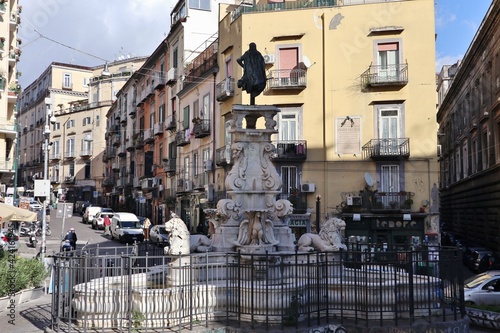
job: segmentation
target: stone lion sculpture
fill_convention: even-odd
[[[190,251],[191,253],[196,252],[208,252],[212,251],[212,243],[211,239],[204,235],[198,234],[194,235],[190,235]]]
[[[346,250],[347,248],[345,244],[342,244],[342,230],[345,229],[346,223],[340,219],[335,217],[326,221],[318,234],[306,233],[301,236],[298,241],[298,251],[308,251],[306,252],[315,251],[325,252],[338,251],[341,249]]]

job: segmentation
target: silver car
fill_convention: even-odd
[[[8,229],[3,229],[1,230],[0,231],[0,252],[14,252],[19,250],[19,238],[17,234],[13,231]]]
[[[169,242],[169,233],[165,230],[165,226],[163,225],[155,225],[150,229],[149,236],[150,241],[160,246],[166,246],[170,245]]]
[[[478,304],[479,305],[500,305],[500,271],[489,271],[484,273],[473,276],[464,282],[464,299],[466,305]]]

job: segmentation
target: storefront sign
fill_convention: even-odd
[[[396,221],[378,220],[378,218],[375,222],[375,228],[413,228],[417,227],[417,222],[415,221]]]
[[[288,226],[291,227],[306,227],[307,225],[307,221],[305,220],[290,220]]]

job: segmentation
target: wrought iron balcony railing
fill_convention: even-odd
[[[298,69],[280,69],[276,70],[270,70],[268,78],[268,85],[269,89],[304,89],[307,84],[307,74],[306,70]]]
[[[398,64],[396,65],[390,65],[380,66],[370,65],[369,69],[364,72],[361,76],[361,83],[362,89],[367,87],[386,86],[400,86],[408,84],[408,64]]]
[[[409,138],[386,138],[382,139],[372,139],[362,147],[363,158],[370,158],[374,160],[408,159],[410,155],[410,149]]]
[[[234,96],[234,78],[226,78],[220,82],[216,85],[216,100],[220,102],[225,101],[233,96]]]
[[[193,131],[195,139],[196,138],[202,138],[210,135],[211,131],[210,130],[210,124],[211,124],[210,120],[206,119],[198,119],[195,123],[193,127]]]
[[[415,196],[413,192],[400,191],[402,192],[377,192],[372,194],[372,198],[371,211],[375,212],[380,211],[410,211],[413,203],[412,197]]]
[[[273,141],[274,146],[276,147],[275,151],[271,155],[271,159],[274,161],[285,161],[289,160],[300,161],[307,159],[307,141],[303,140],[289,140],[287,141]]]
[[[190,130],[188,129],[184,129],[186,130],[181,130],[176,133],[176,137],[175,138],[177,146],[181,147],[186,145],[190,144]]]
[[[216,149],[215,163],[217,166],[221,166],[232,165],[233,163],[233,159],[231,147],[230,145],[226,145],[226,146]]]

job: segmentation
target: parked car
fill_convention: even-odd
[[[135,214],[131,213],[121,212],[116,212],[111,220],[111,239],[117,239],[121,242],[125,242],[129,243],[137,241],[141,243],[144,239],[144,235],[143,230],[140,224],[139,220]]]
[[[73,208],[74,211],[72,212],[76,213],[77,212],[83,215],[84,211],[84,209],[83,208],[86,202],[87,201],[76,201]]]
[[[478,273],[480,262],[484,259],[482,258],[488,257],[493,254],[492,251],[488,250],[484,251],[478,250],[480,251],[473,251],[475,252],[471,255],[470,266],[470,270],[476,273]]]
[[[168,246],[170,245],[169,240],[169,233],[165,230],[165,226],[163,225],[156,225],[152,227],[151,228],[149,234],[149,238],[151,242],[158,244],[160,246]]]
[[[495,271],[490,271],[476,275],[464,281],[464,298],[466,306],[474,304],[479,305],[500,305],[500,269]]]
[[[477,273],[481,273],[492,270],[500,270],[500,254],[496,253],[491,253],[493,254],[484,255],[479,264]]]
[[[105,212],[103,207],[103,211],[97,213],[94,218],[92,222],[92,229],[103,229],[105,228],[104,223],[104,217],[107,215],[111,220],[115,212],[110,212],[106,211]]]
[[[12,230],[7,229],[4,229],[0,230],[0,251],[2,254],[5,252],[9,251],[14,252],[19,250],[19,238],[17,234]]]
[[[492,251],[480,246],[478,247],[471,247],[467,248],[464,254],[464,262],[465,266],[471,270],[471,271],[476,272],[479,262],[483,256],[489,253],[492,253]]]
[[[94,218],[97,213],[102,211],[102,207],[98,206],[90,206],[86,208],[84,213],[82,217],[82,223],[89,224],[87,223],[92,223],[92,222]]]
[[[37,212],[43,209],[42,205],[35,199],[34,198],[30,198],[29,205],[30,211]]]

